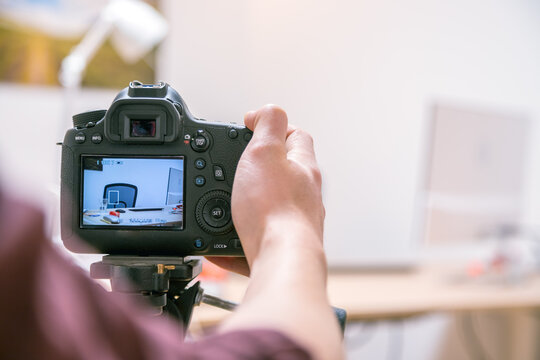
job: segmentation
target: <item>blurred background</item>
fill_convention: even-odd
[[[58,208],[60,148],[54,144],[61,141],[73,114],[92,109],[107,109],[117,92],[135,79],[145,82],[166,81],[179,91],[195,116],[212,120],[241,122],[245,112],[271,102],[286,109],[290,121],[312,133],[323,176],[323,190],[327,215],[325,241],[331,273],[383,272],[387,274],[406,274],[434,264],[451,264],[465,281],[489,278],[489,286],[521,286],[538,274],[540,211],[540,3],[533,0],[428,1],[358,0],[229,0],[148,0],[0,0],[0,180],[5,188],[40,205],[51,215],[51,232],[57,235],[55,218]],[[345,337],[349,359],[514,359],[515,348],[526,348],[519,358],[540,358],[539,344],[518,342],[519,337],[534,338],[538,333],[538,312],[468,314],[464,321],[452,313],[436,311],[410,320],[390,318],[351,322]],[[228,276],[209,274],[217,292]],[[364,290],[360,283],[348,296],[362,298]]]

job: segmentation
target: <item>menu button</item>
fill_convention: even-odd
[[[84,143],[86,139],[86,137],[84,133],[80,132],[75,135],[75,141],[80,144],[80,143]]]

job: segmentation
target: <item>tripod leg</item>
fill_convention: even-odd
[[[184,288],[185,283],[181,284],[175,284],[171,280],[171,288],[168,295],[168,299],[166,307],[164,308],[165,312],[182,321],[183,328],[185,334],[189,325],[191,318],[197,295],[198,295],[200,287],[200,282],[197,282],[188,288]],[[181,290],[175,292],[175,288]],[[178,287],[174,285],[179,285]]]

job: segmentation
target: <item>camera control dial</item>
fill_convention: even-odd
[[[87,127],[90,123],[95,123],[104,118],[105,114],[106,114],[106,110],[93,110],[95,111],[90,111],[74,115],[73,115],[72,119],[74,127],[79,128],[83,128]]]
[[[231,197],[229,193],[221,190],[214,190],[203,195],[197,204],[196,209],[196,218],[199,225],[202,229],[208,233],[216,235],[220,234],[224,234],[230,231],[233,226],[231,213],[230,200]]]

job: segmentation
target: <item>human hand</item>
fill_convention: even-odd
[[[237,168],[232,194],[232,215],[246,258],[232,258],[219,260],[230,266],[249,265],[251,279],[241,304],[235,311],[219,328],[223,332],[241,329],[266,328],[278,330],[299,343],[316,359],[339,359],[344,357],[338,323],[329,303],[326,289],[327,267],[322,244],[325,213],[321,193],[321,176],[315,158],[312,139],[307,133],[288,125],[287,116],[283,110],[275,106],[266,106],[259,110],[245,115],[245,125],[254,131],[253,138],[243,153]]]
[[[321,175],[315,159],[312,137],[305,132],[289,125],[286,113],[280,107],[268,105],[256,111],[247,113],[244,119],[245,125],[254,132],[252,140],[246,148],[238,164],[232,194],[232,214],[236,229],[241,240],[246,258],[223,258],[211,257],[209,260],[227,269],[247,275],[249,271],[248,263],[252,265],[262,248],[268,245],[275,246],[297,246],[322,250],[323,223],[325,214],[321,194]],[[281,226],[281,231],[302,231],[307,227],[313,235],[307,243],[304,236],[298,236],[299,242],[293,244],[289,238],[287,244],[281,244],[279,234],[268,236],[268,232],[276,229]]]

